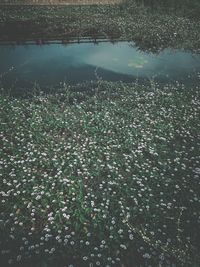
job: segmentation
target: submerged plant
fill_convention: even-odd
[[[149,62],[142,57],[137,57],[139,58],[136,58],[132,60],[129,61],[128,65],[129,67],[138,69],[139,68],[143,68],[144,66],[145,65]]]

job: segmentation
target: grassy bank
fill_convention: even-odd
[[[88,83],[89,93],[81,91],[73,94],[73,87],[67,87],[57,95],[37,96],[27,99],[16,99],[1,94],[0,99],[0,177],[1,218],[0,225],[2,267],[11,264],[17,266],[106,266],[134,267],[141,266],[200,266],[199,247],[200,170],[199,166],[200,158],[200,126],[199,122],[200,112],[200,93],[199,88],[194,89],[186,88],[180,85],[161,88],[155,84],[148,87],[119,83],[111,83],[100,81],[96,83]]]
[[[108,4],[118,4],[122,1],[120,0],[1,0],[0,6],[1,5],[94,5],[101,4],[105,5]]]
[[[192,15],[194,11],[199,13],[200,8],[188,9],[186,13],[183,8],[176,9],[167,9],[160,5],[155,9],[145,5],[139,5],[136,3],[132,2],[127,4],[112,6],[79,6],[61,7],[57,6],[41,7],[34,6],[28,7],[21,6],[17,7],[7,6],[0,8],[0,40],[15,40],[24,41],[29,40],[64,39],[66,44],[68,39],[79,36],[80,37],[91,36],[93,39],[96,36],[101,36],[105,38],[112,39],[114,35],[116,38],[121,38],[134,41],[141,50],[149,50],[156,52],[168,47],[175,48],[181,48],[194,51],[199,53],[200,35],[200,23],[199,19]]]

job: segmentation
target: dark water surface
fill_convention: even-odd
[[[94,80],[100,78],[111,81],[116,81],[121,80],[127,82],[135,81],[136,79],[151,78],[171,81],[176,80],[185,81],[196,72],[200,72],[200,55],[194,54],[187,52],[167,49],[157,54],[153,54],[141,52],[131,43],[127,42],[121,42],[114,44],[107,42],[95,44],[89,43],[64,45],[58,44],[40,45],[0,45],[0,64],[1,86],[11,90],[17,90],[18,87],[30,88],[36,83],[41,87],[45,87],[54,86],[64,82],[72,84],[88,80]]]

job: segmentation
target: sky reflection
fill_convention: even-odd
[[[73,83],[96,78],[95,73],[95,69],[98,75],[107,80],[118,80],[131,81],[138,77],[146,78],[157,77],[169,77],[173,79],[180,77],[186,77],[194,71],[200,71],[200,56],[192,54],[188,52],[179,51],[165,50],[158,55],[145,53],[138,51],[136,47],[127,42],[123,42],[115,44],[106,42],[95,45],[91,43],[81,44],[71,44],[66,46],[58,44],[45,45],[41,46],[32,45],[18,46],[0,46],[0,72],[2,77],[2,82],[8,85],[15,81],[24,81],[32,83],[36,82],[42,85],[51,85],[65,81]]]

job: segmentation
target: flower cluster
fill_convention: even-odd
[[[193,89],[169,85],[161,88],[156,84],[152,86],[140,86],[133,84],[115,83],[99,81],[91,84],[96,95],[86,97],[82,102],[82,94],[64,91],[56,95],[38,96],[31,99],[15,99],[0,95],[0,237],[0,250],[3,266],[18,264],[31,261],[36,263],[45,259],[49,266],[57,264],[61,266],[134,266],[159,266],[192,266],[192,261],[198,262],[200,223],[199,215],[200,201],[200,121],[199,88]]]

